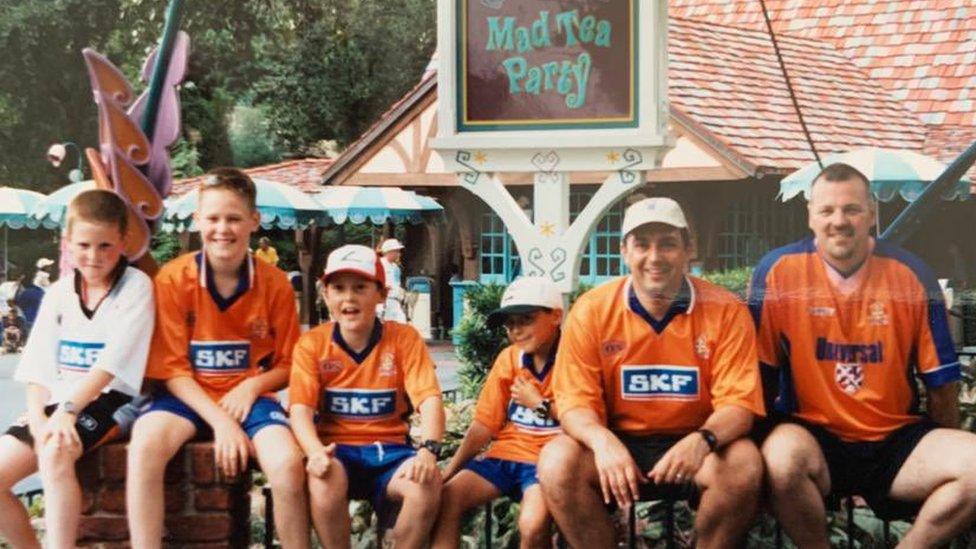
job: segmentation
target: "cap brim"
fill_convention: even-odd
[[[493,310],[488,316],[486,322],[489,328],[496,328],[501,326],[506,318],[511,315],[532,313],[541,310],[545,309],[545,307],[533,305],[512,305]]]
[[[375,282],[382,285],[385,283],[378,278],[362,270],[348,268],[343,268],[335,271],[323,274],[322,279],[323,283],[327,283],[329,278],[340,274],[354,274]]]

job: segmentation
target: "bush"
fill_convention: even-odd
[[[508,344],[502,328],[489,329],[486,323],[488,314],[499,306],[504,287],[499,285],[490,284],[473,287],[465,295],[465,314],[453,330],[459,341],[455,350],[462,365],[458,372],[461,392],[464,397],[476,398],[489,369],[498,353]]]
[[[742,267],[730,270],[711,272],[702,274],[702,278],[708,281],[723,287],[738,295],[745,301],[753,272],[753,267]]]

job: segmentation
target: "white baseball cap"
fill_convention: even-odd
[[[330,276],[341,273],[354,273],[376,282],[385,288],[385,272],[376,253],[367,246],[359,245],[345,245],[331,252],[327,259],[325,270],[322,280],[326,283]]]
[[[620,233],[624,237],[635,229],[643,225],[653,223],[661,223],[681,229],[688,229],[688,224],[681,206],[674,199],[663,197],[655,197],[641,200],[628,207],[625,212]]]
[[[37,260],[36,265],[37,268],[44,268],[48,266],[52,265],[56,262],[48,258],[41,258]]]
[[[563,309],[563,301],[561,293],[552,282],[543,277],[520,277],[512,282],[503,293],[499,308],[490,313],[487,320],[488,326],[493,328],[499,326],[509,315],[530,313],[540,309]]]
[[[391,251],[404,249],[405,247],[400,241],[395,238],[391,238],[384,241],[381,246],[380,251],[384,254]]]

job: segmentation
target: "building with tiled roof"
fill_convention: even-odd
[[[324,158],[305,158],[303,159],[289,160],[274,164],[247,168],[242,170],[252,178],[266,179],[298,188],[306,192],[314,192],[320,189],[322,179],[326,171],[335,160]],[[175,197],[184,194],[197,187],[200,181],[204,176],[198,176],[174,181],[171,195]]]
[[[648,171],[642,195],[667,195],[682,201],[696,231],[699,265],[706,270],[752,266],[768,249],[807,234],[805,204],[797,199],[783,205],[776,198],[780,178],[815,159],[801,127],[758,4],[753,0],[671,0],[668,42],[670,124],[676,143],[659,168]],[[973,60],[976,7],[952,11],[934,2],[768,0],[782,54],[807,125],[820,154],[867,146],[916,150],[950,161],[976,138],[967,88],[976,68]],[[435,293],[450,295],[445,282],[453,275],[484,282],[506,282],[518,273],[518,253],[499,218],[471,192],[460,188],[428,141],[437,134],[437,82],[429,73],[340,156],[324,175],[325,185],[396,185],[435,196],[448,211],[446,226],[408,228],[407,247],[422,252],[407,256],[407,274],[425,273],[440,281]],[[923,239],[912,246],[948,277],[976,281],[976,242],[948,242],[970,215],[970,203],[944,203],[929,221]],[[580,281],[592,284],[624,273],[617,249],[624,201],[611,209],[593,231],[579,271]],[[571,172],[571,215],[580,211],[606,176],[605,172]],[[531,174],[497,174],[519,204],[532,209]],[[887,225],[905,204],[899,199],[880,206],[882,224]],[[444,298],[434,301],[446,326],[450,324],[450,305]]]
[[[950,161],[974,141],[966,137],[976,124],[976,3],[947,0],[767,0],[766,4],[777,36],[815,39],[830,43],[873,83],[885,89],[932,131],[942,148],[924,147],[943,161]],[[765,33],[766,28],[759,1],[751,0],[669,0],[669,16],[752,30]]]

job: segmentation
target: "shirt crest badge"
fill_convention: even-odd
[[[269,323],[263,318],[257,318],[252,321],[249,326],[252,338],[259,339],[268,338],[270,330]]]
[[[385,377],[394,376],[395,370],[394,353],[388,352],[382,355],[378,372],[380,376]]]
[[[709,360],[710,356],[710,349],[707,340],[704,335],[700,335],[695,342],[695,351],[699,358],[703,360]]]
[[[848,395],[853,395],[859,391],[864,383],[864,371],[863,366],[859,363],[835,363],[835,381],[838,387]]]
[[[869,307],[869,322],[873,325],[877,325],[884,326],[889,324],[889,318],[884,305],[881,301],[874,301]]]

